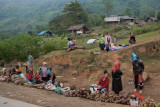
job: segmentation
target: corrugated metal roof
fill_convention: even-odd
[[[120,18],[118,17],[107,17],[106,16],[105,21],[110,22],[119,22],[120,20]]]
[[[120,19],[125,19],[123,20],[131,19],[129,20],[135,19],[128,16],[112,16],[110,17],[106,17],[104,20],[108,22],[120,22]]]

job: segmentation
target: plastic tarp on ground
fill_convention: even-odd
[[[89,39],[87,42],[87,44],[91,44],[95,42],[97,40],[95,39]]]
[[[42,35],[46,33],[53,34],[53,32],[49,31],[43,31],[39,33],[38,36]]]
[[[119,46],[112,46],[110,49],[110,51],[114,51],[120,49],[133,45],[132,43],[131,45]]]

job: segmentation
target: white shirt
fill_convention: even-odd
[[[110,35],[108,36],[107,34],[105,37],[105,44],[110,44],[109,43],[111,44],[111,40],[112,40]],[[110,39],[110,42],[108,43],[108,41],[106,40]]]

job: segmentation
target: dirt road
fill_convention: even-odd
[[[13,84],[14,83],[4,83],[0,82],[0,95],[6,97],[22,101],[29,103],[34,104],[45,107],[78,107],[112,107],[129,107],[125,105],[119,105],[111,103],[105,103],[92,101],[85,99],[74,97],[66,97],[62,95],[56,94],[55,92],[51,91],[42,90],[38,89],[25,87]],[[6,102],[8,102],[7,100]]]

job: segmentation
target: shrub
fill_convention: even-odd
[[[44,39],[41,37],[37,37],[31,36],[27,34],[21,34],[16,37],[13,38],[13,37],[2,42],[1,40],[0,43],[0,59],[7,61],[10,61],[14,59],[23,60],[23,61],[27,59],[27,58],[30,54],[35,58],[43,54],[45,54],[52,51],[57,50],[63,49],[63,48],[67,43],[68,42],[61,37],[55,37],[53,40],[49,39]]]
[[[115,30],[113,31],[117,32],[122,30],[123,29],[122,26],[119,26],[113,29]]]

